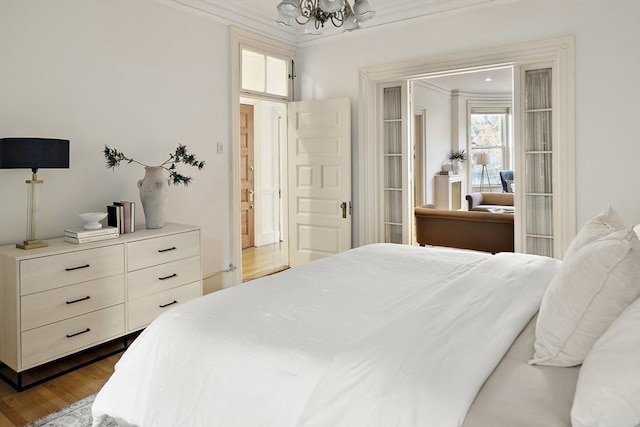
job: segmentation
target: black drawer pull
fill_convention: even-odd
[[[91,299],[90,298],[90,296],[88,296],[74,300],[68,301],[66,301],[66,304],[71,304],[87,300]]]
[[[67,271],[71,271],[75,270],[82,269],[90,267],[90,265],[88,264],[85,265],[76,267],[68,268],[64,269]]]
[[[158,250],[158,252],[162,253],[164,252],[173,251],[171,250],[175,250],[177,249],[175,246],[170,248]]]
[[[164,280],[169,279],[175,277],[177,277],[177,274],[175,273],[172,274],[167,276],[161,277],[159,277],[159,280]]]
[[[158,306],[161,308],[164,308],[170,306],[174,304],[177,304],[177,300],[173,300],[172,302],[166,304],[162,304]]]
[[[87,328],[83,331],[71,334],[67,334],[66,336],[67,338],[71,338],[77,336],[91,331],[91,329],[89,328]]]

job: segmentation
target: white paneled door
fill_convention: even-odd
[[[290,258],[291,267],[344,251],[351,248],[351,115],[349,98],[295,102],[289,104],[288,121],[288,155]]]

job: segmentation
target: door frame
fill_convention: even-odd
[[[481,70],[498,66],[520,66],[531,63],[552,62],[556,75],[555,95],[559,101],[558,110],[557,132],[558,167],[564,171],[554,182],[558,194],[557,205],[559,220],[557,234],[561,251],[556,256],[561,258],[576,231],[575,114],[575,41],[573,36],[486,49],[481,49],[470,52],[360,69],[359,94],[358,152],[359,156],[358,221],[358,245],[381,242],[380,228],[382,215],[377,202],[381,193],[381,183],[379,179],[374,179],[381,154],[381,137],[379,123],[381,101],[379,97],[380,87],[390,81],[419,79],[423,77],[449,74],[453,71]],[[516,251],[523,251],[521,239],[516,236]],[[516,210],[516,222],[522,213]]]
[[[418,202],[416,199],[417,192],[420,196],[422,206],[428,199],[428,188],[426,184],[426,167],[427,163],[426,136],[426,126],[427,116],[426,108],[421,106],[413,105],[413,108],[411,121],[413,125],[411,131],[411,141],[413,145],[412,155],[413,153],[412,189],[412,205],[416,206]],[[411,233],[411,237],[410,244],[416,244],[415,220],[415,216],[411,215],[410,225]],[[419,123],[420,135],[416,134],[416,123]]]
[[[231,203],[230,221],[231,225],[231,235],[229,240],[231,259],[229,263],[231,274],[231,285],[242,283],[242,253],[240,208],[241,204],[240,195],[241,188],[240,181],[240,113],[239,108],[241,96],[251,97],[285,103],[293,100],[280,97],[261,96],[254,93],[243,93],[241,89],[241,51],[243,47],[256,49],[271,55],[289,58],[295,60],[297,56],[297,50],[293,46],[270,39],[235,27],[230,27],[230,47],[231,67],[230,71],[231,91],[230,106],[231,116],[229,133],[231,137],[231,177],[232,185],[230,197]],[[294,80],[289,94],[298,93],[297,80]],[[282,200],[283,206],[288,206],[287,192],[284,190]],[[288,251],[286,251],[287,263],[288,265]],[[283,221],[287,224],[286,216]],[[293,74],[290,68],[288,73]]]
[[[425,130],[426,126],[426,110],[424,107],[414,106],[413,111],[412,122],[414,126],[412,134],[413,150],[413,162],[414,166],[413,170],[414,200],[414,204],[416,204],[415,196],[417,181],[419,181],[419,185],[417,187],[422,203],[427,199],[427,189],[425,185],[426,148],[426,134]],[[416,134],[416,123],[419,123],[420,134]]]

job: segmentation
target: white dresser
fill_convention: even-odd
[[[115,239],[83,244],[66,243],[62,238],[47,240],[49,247],[30,250],[17,249],[14,245],[0,247],[0,361],[17,373],[142,329],[161,313],[184,302],[202,295],[201,242],[199,227],[176,224],[165,224],[164,228],[151,230],[142,229]]]

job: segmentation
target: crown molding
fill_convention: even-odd
[[[280,42],[294,45],[298,44],[299,36],[290,30],[275,24],[275,15],[272,20],[264,19],[257,19],[242,8],[236,7],[231,7],[225,2],[219,2],[215,4],[202,0],[156,0],[161,4],[215,21],[228,26],[240,28],[247,31],[270,37]],[[241,2],[234,1],[232,4],[241,4]]]
[[[325,27],[321,36],[311,36],[304,34],[304,29],[302,25],[291,27],[282,26],[275,23],[277,15],[276,7],[279,0],[245,0],[241,1],[219,0],[155,0],[160,3],[183,11],[210,19],[223,24],[239,28],[272,38],[278,41],[290,44],[299,47],[313,45],[331,40],[338,36],[348,38],[349,34],[342,33],[341,29],[330,26]],[[389,24],[402,25],[407,21],[425,18],[431,18],[435,15],[440,15],[465,12],[482,8],[524,1],[522,0],[434,0],[430,1],[418,0],[374,0],[372,7],[376,12],[374,19],[366,22],[357,33],[388,28]]]

